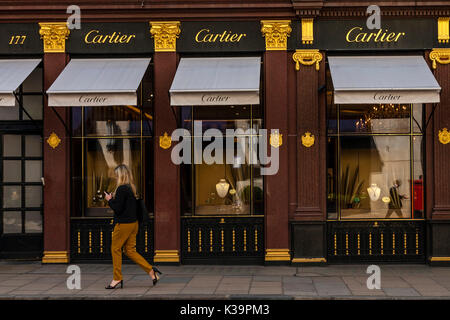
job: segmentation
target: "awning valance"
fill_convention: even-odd
[[[440,87],[422,56],[330,56],[328,58],[334,90],[334,104],[380,104],[387,103],[391,104],[408,103],[438,103],[440,100]]]
[[[72,59],[48,90],[48,106],[104,106],[137,105],[137,90],[150,62],[150,58],[134,58],[130,59]]]
[[[39,64],[41,61],[41,59],[3,59],[0,62],[0,106],[15,106],[15,99],[14,92],[25,80]]]
[[[260,77],[261,59],[258,57],[242,57],[234,58],[182,58],[177,69],[176,74],[170,89],[170,101],[172,106],[188,106],[192,105],[196,106],[209,105],[240,105],[259,104]]]

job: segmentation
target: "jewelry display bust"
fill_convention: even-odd
[[[379,199],[381,191],[377,184],[373,183],[369,188],[367,188],[368,193],[371,200],[373,201],[377,201]]]

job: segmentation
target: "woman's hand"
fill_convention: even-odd
[[[112,196],[112,194],[110,193],[104,192],[105,196],[105,198],[107,201],[111,200]]]

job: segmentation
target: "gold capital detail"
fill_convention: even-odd
[[[450,133],[447,128],[443,128],[442,130],[439,130],[438,138],[439,138],[440,143],[445,144],[446,144],[450,143]]]
[[[291,25],[290,27],[291,21],[289,20],[261,20],[261,32],[265,38],[266,48],[267,51],[274,50],[287,50],[287,38],[289,37],[292,30]]]
[[[450,48],[436,48],[431,51],[429,57],[431,61],[432,59],[432,65],[433,69],[437,69],[437,62],[441,64],[449,64],[450,62]]]
[[[150,22],[150,33],[154,40],[155,52],[176,52],[176,40],[179,36],[181,32],[180,25],[180,21],[163,21],[159,22]]]
[[[438,42],[441,43],[449,43],[450,37],[450,27],[449,20],[450,22],[450,17],[442,17],[438,18]]]
[[[170,148],[171,146],[171,136],[168,136],[168,134],[166,131],[163,136],[160,136],[159,140],[159,144],[161,148],[166,149]]]
[[[311,132],[306,132],[302,137],[302,142],[303,146],[304,146],[308,148],[314,145],[315,139],[314,135],[311,134]]]
[[[39,23],[40,27],[39,34],[43,40],[44,48],[45,53],[65,53],[65,43],[70,33],[70,31],[67,26],[67,22],[52,22],[50,23]]]
[[[265,261],[291,261],[291,257],[289,251],[289,249],[266,249]]]
[[[303,18],[302,20],[301,18],[302,34],[302,43],[305,44],[312,44],[314,39],[313,34],[313,18]]]
[[[296,50],[292,57],[295,63],[295,68],[298,72],[300,69],[300,64],[307,66],[315,65],[316,70],[319,71],[320,67],[320,63],[322,60],[322,55],[318,50],[312,49],[307,49],[303,50]]]
[[[61,142],[61,140],[56,133],[52,132],[48,139],[47,138],[47,142],[54,150]]]
[[[180,259],[178,250],[155,250],[154,262],[180,262]]]
[[[69,261],[69,256],[67,251],[44,251],[44,255],[42,259],[42,263],[68,263]]]

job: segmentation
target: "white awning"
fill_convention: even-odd
[[[422,56],[330,56],[328,58],[334,90],[334,104],[380,104],[387,103],[391,104],[408,103],[438,103],[440,100],[440,87],[431,71]]]
[[[2,59],[0,62],[0,106],[15,106],[15,99],[14,92],[25,80],[39,64],[41,61],[41,59]]]
[[[182,58],[177,69],[176,74],[170,89],[170,101],[172,106],[182,106],[223,105],[242,105],[259,104],[260,76],[261,61],[260,57],[244,57],[236,58]]]
[[[47,91],[48,97],[48,105],[65,107],[76,106],[104,106],[137,105],[137,90],[150,62],[150,58],[128,58],[126,59],[72,59],[55,81]]]

